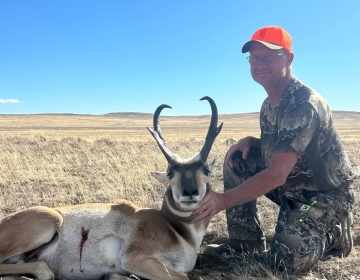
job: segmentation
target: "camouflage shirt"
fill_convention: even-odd
[[[314,90],[305,85],[295,77],[292,77],[284,92],[282,97],[277,107],[272,110],[270,108],[270,102],[268,98],[264,101],[261,110],[260,117],[261,135],[260,139],[262,156],[264,161],[265,167],[269,165],[272,154],[278,152],[295,152],[298,157],[298,161],[282,187],[285,192],[293,192],[298,190],[319,191],[325,191],[349,186],[349,182],[353,180],[355,176],[344,148],[339,135],[334,125],[330,109],[327,103],[321,95]]]

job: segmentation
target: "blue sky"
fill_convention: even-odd
[[[197,102],[202,96],[209,95],[217,102],[219,114],[253,112],[259,111],[262,102],[266,95],[262,87],[252,80],[245,54],[241,54],[241,47],[258,28],[269,25],[281,25],[292,35],[295,58],[293,65],[293,74],[325,96],[332,110],[360,111],[360,92],[358,84],[360,79],[360,1],[300,1],[162,0],[118,0],[114,1],[72,0],[0,0],[0,114],[45,113],[105,114],[112,112],[142,112],[151,113],[162,103],[168,103],[173,109],[164,111],[164,115],[198,115],[211,113],[207,102]]]

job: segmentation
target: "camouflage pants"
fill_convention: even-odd
[[[274,237],[267,255],[269,262],[275,266],[286,268],[289,273],[300,273],[308,271],[322,256],[325,252],[334,248],[335,243],[339,237],[338,227],[343,219],[351,213],[354,203],[354,195],[353,190],[345,189],[334,190],[326,192],[312,192],[304,190],[292,192],[285,192],[283,188],[279,187],[264,195],[280,206]],[[256,200],[226,210],[227,222],[230,239],[251,240],[258,240],[265,237],[261,228],[259,215]],[[260,151],[253,148],[244,162],[241,151],[233,155],[234,167],[233,169],[226,162],[223,169],[224,185],[224,191],[234,188],[263,169],[264,167]]]

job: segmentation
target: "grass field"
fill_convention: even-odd
[[[150,176],[150,171],[165,171],[167,162],[146,127],[152,125],[152,114],[111,114],[98,116],[88,115],[0,115],[0,218],[11,212],[35,205],[56,206],[94,202],[113,202],[125,198],[145,207],[160,208],[165,188]],[[266,266],[262,261],[249,257],[234,256],[214,258],[208,257],[200,253],[196,267],[189,275],[191,279],[288,279],[288,276]],[[161,127],[169,147],[182,157],[190,157],[202,147],[211,116],[183,117],[165,117],[161,118]],[[217,162],[212,181],[213,188],[218,191],[222,191],[222,161],[227,150],[233,141],[248,135],[259,136],[258,113],[233,115],[219,115],[219,121],[224,123],[223,129],[214,144],[208,160],[216,158]],[[353,231],[355,246],[354,252],[346,259],[330,258],[321,262],[308,274],[299,276],[299,279],[359,279],[360,248],[360,217],[358,201],[354,211]],[[360,113],[352,112],[334,112],[334,119],[354,167],[359,174],[360,167]],[[259,202],[264,228],[267,234],[267,241],[271,240],[277,216],[277,207],[262,197]],[[203,243],[220,242],[226,238],[226,220],[223,212],[213,218]],[[359,201],[360,192],[356,188],[356,195]],[[358,178],[355,184],[359,185]]]

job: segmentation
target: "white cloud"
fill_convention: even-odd
[[[0,103],[19,103],[21,102],[17,99],[0,99]]]

